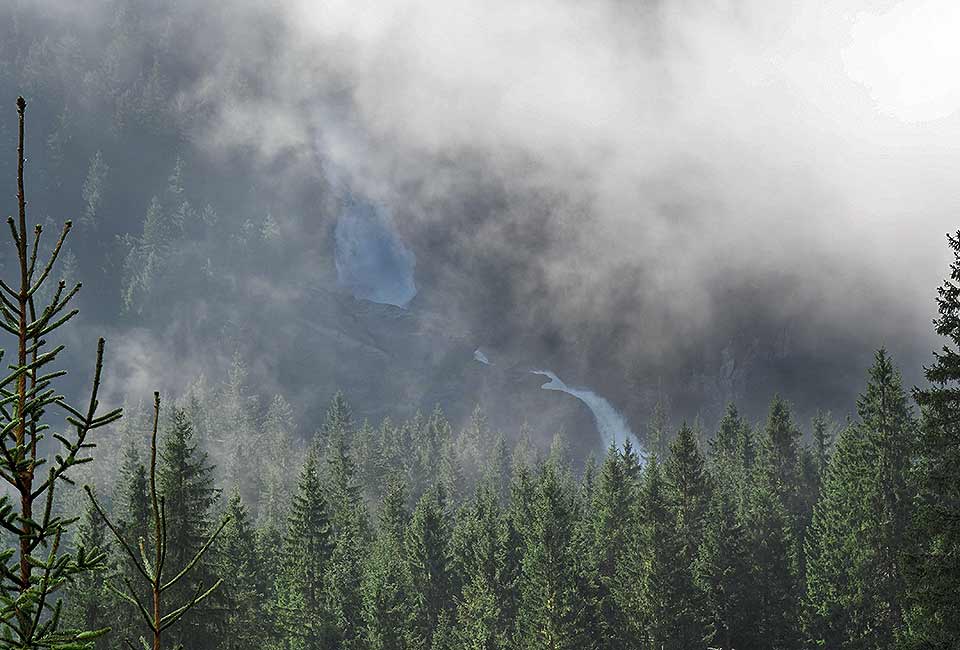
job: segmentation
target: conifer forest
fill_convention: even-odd
[[[0,0],[0,181],[6,218],[0,251],[0,650],[960,650],[960,80],[960,12],[947,0],[800,2],[645,0],[280,0],[276,1]]]

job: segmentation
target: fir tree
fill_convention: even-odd
[[[199,449],[194,438],[193,428],[183,409],[175,409],[171,426],[165,435],[157,479],[159,491],[163,495],[166,519],[178,525],[168,529],[166,544],[166,557],[172,566],[186,566],[202,547],[212,531],[212,510],[219,498],[219,491],[213,485],[213,467],[208,464],[205,452]],[[223,631],[222,607],[211,607],[211,599],[184,615],[176,627],[171,628],[170,635],[176,642],[210,648]],[[195,565],[190,577],[171,589],[171,595],[176,601],[186,602],[201,585],[210,585],[215,581],[212,564],[208,556]]]
[[[223,469],[221,474],[227,485],[239,486],[244,503],[256,503],[257,496],[263,489],[262,462],[267,455],[253,452],[263,448],[262,441],[256,437],[255,415],[258,399],[249,393],[247,383],[248,371],[238,350],[233,356],[226,380],[220,388],[217,398],[217,406],[212,414],[211,433],[213,446],[209,447],[214,455],[215,465]],[[254,508],[254,516],[258,514]]]
[[[754,623],[753,612],[748,608],[751,604],[749,589],[751,560],[746,532],[742,523],[738,495],[733,484],[721,483],[712,493],[705,523],[702,542],[694,566],[694,581],[702,593],[703,621],[706,641],[709,646],[731,650],[735,648],[749,648],[749,631]]]
[[[793,421],[789,406],[781,397],[776,396],[771,404],[763,436],[763,442],[768,473],[775,491],[789,514],[798,520],[793,530],[796,534],[801,523],[802,508],[800,495],[801,485],[800,432]]]
[[[342,392],[337,391],[334,395],[328,407],[324,423],[318,434],[317,442],[321,450],[327,449],[331,443],[341,445],[348,449],[350,445],[352,434],[352,412]],[[334,441],[334,437],[339,439]]]
[[[509,490],[510,478],[510,458],[506,439],[503,433],[498,432],[495,435],[493,444],[483,472],[483,482],[492,486],[501,502],[505,502]]]
[[[633,504],[636,498],[636,485],[627,468],[627,462],[615,448],[611,446],[600,469],[593,494],[591,511],[590,568],[595,585],[595,606],[599,629],[600,647],[612,650],[634,647],[638,641],[629,636],[629,626],[626,619],[630,616],[630,609],[624,581],[624,565],[629,559],[628,550],[633,540],[631,535],[634,524],[633,513]]]
[[[710,489],[702,455],[693,429],[684,424],[671,444],[665,468],[666,494],[679,545],[672,589],[673,643],[682,648],[692,647],[703,639],[704,632],[702,628],[703,614],[700,594],[693,582],[693,568],[703,536]]]
[[[816,645],[833,648],[892,648],[905,638],[904,604],[906,593],[906,562],[911,553],[907,528],[913,501],[912,489],[907,483],[908,468],[913,452],[915,425],[899,375],[884,349],[877,351],[866,389],[858,401],[858,423],[845,431],[825,481],[822,500],[817,506],[807,546],[808,565],[807,574],[808,633]]]
[[[276,613],[281,639],[281,647],[287,650],[321,650],[335,647],[336,638],[332,615],[328,610],[324,591],[325,577],[333,546],[333,533],[330,522],[330,512],[319,471],[319,461],[315,450],[311,450],[301,471],[296,492],[291,506],[281,560],[281,569],[276,589]]]
[[[326,468],[328,501],[333,534],[330,561],[327,567],[325,579],[325,598],[339,636],[338,645],[344,648],[354,648],[361,640],[361,622],[362,600],[361,585],[369,526],[356,466],[350,448],[352,434],[350,410],[341,394],[337,392],[332,401],[322,430],[326,448]]]
[[[438,480],[445,497],[453,504],[462,502],[466,492],[465,484],[466,480],[458,451],[455,443],[452,439],[448,438],[442,448]]]
[[[819,409],[812,420],[812,434],[814,442],[814,458],[816,471],[821,483],[825,475],[830,456],[830,452],[833,442],[833,427],[830,420],[830,416]]]
[[[259,574],[262,568],[257,554],[255,532],[250,524],[249,517],[238,490],[234,490],[227,507],[228,522],[221,535],[216,554],[217,573],[225,577],[222,604],[226,611],[226,619],[216,647],[222,650],[244,650],[263,647],[266,635],[260,612],[262,604],[262,580]]]
[[[589,640],[585,634],[584,621],[586,604],[577,587],[576,561],[573,555],[573,545],[576,510],[569,480],[564,476],[560,463],[555,459],[545,464],[538,482],[532,505],[532,513],[524,551],[518,638],[518,647],[533,650],[569,650],[587,648]]]
[[[681,650],[673,617],[676,606],[681,600],[687,581],[687,569],[676,560],[681,556],[682,543],[677,534],[675,513],[671,512],[668,489],[659,463],[653,458],[647,467],[641,486],[637,517],[639,524],[637,534],[637,549],[639,553],[636,571],[635,593],[632,598],[639,617],[645,647]]]
[[[726,408],[724,415],[719,423],[717,433],[710,445],[710,458],[717,465],[727,464],[736,466],[740,457],[742,434],[744,423],[735,404],[729,403]]]
[[[66,606],[64,617],[70,628],[85,630],[95,630],[111,626],[111,614],[109,606],[109,594],[106,588],[106,575],[102,572],[90,572],[79,575],[67,588]],[[107,528],[93,506],[89,505],[84,512],[77,528],[73,545],[75,552],[96,548],[107,549],[109,545],[106,536]],[[108,647],[109,637],[100,637],[95,640],[94,649],[102,650]]]
[[[669,423],[665,401],[661,398],[655,403],[651,418],[648,425],[647,436],[647,443],[652,454],[662,461],[666,457],[669,445]]]
[[[258,520],[262,528],[275,531],[279,530],[286,519],[289,496],[294,490],[296,476],[293,464],[295,449],[293,440],[294,430],[294,419],[291,405],[280,395],[276,395],[270,403],[262,427],[265,440],[263,469],[259,499]]]
[[[363,607],[364,639],[371,650],[405,650],[407,640],[406,627],[408,623],[411,587],[405,561],[405,532],[409,522],[409,514],[406,509],[407,496],[403,483],[395,479],[388,487],[380,509],[379,533],[374,544],[363,582]]]
[[[454,532],[453,542],[456,582],[463,587],[461,595],[457,600],[456,626],[453,632],[455,647],[491,650],[510,647],[513,632],[516,594],[514,577],[508,565],[510,534],[501,510],[496,481],[483,481],[471,502],[466,506]]]
[[[109,168],[104,161],[101,151],[98,150],[90,160],[86,178],[83,184],[81,194],[84,205],[84,211],[80,221],[86,226],[96,229],[97,223],[97,217],[102,204],[106,181],[109,172]]]
[[[338,513],[334,518],[333,546],[325,577],[325,586],[327,605],[337,630],[337,648],[359,648],[362,640],[362,616],[363,598],[362,591],[363,567],[367,551],[367,517],[364,503],[358,499],[348,510]]]
[[[371,426],[367,420],[355,432],[351,449],[351,454],[356,461],[358,478],[360,484],[366,500],[371,503],[378,503],[385,494],[384,490],[390,485],[390,480],[384,481],[384,477],[389,477],[384,462],[378,431]]]
[[[834,648],[857,647],[853,637],[858,626],[855,615],[864,608],[858,593],[861,586],[857,580],[858,569],[866,566],[861,557],[860,537],[863,533],[865,496],[861,491],[864,481],[862,460],[865,456],[861,429],[850,425],[841,432],[831,463],[824,478],[822,496],[816,508],[805,546],[807,561],[805,616],[806,635],[814,647]]]
[[[113,513],[118,530],[123,538],[134,543],[141,538],[149,540],[151,511],[147,470],[131,440],[126,447],[113,500]],[[150,595],[149,585],[139,583],[140,575],[135,559],[128,556],[121,545],[114,544],[108,580],[108,584],[133,586],[141,602],[148,602]],[[105,596],[110,605],[112,637],[119,639],[136,639],[141,635],[142,621],[140,612],[127,606],[127,602],[110,590]]]
[[[794,650],[800,646],[799,602],[800,582],[797,541],[795,535],[795,518],[787,511],[781,496],[783,489],[781,473],[784,469],[781,452],[774,449],[769,437],[764,442],[746,495],[745,528],[750,559],[749,604],[746,610],[752,613],[752,625],[746,636],[745,649]]]
[[[442,488],[432,488],[420,499],[414,511],[406,535],[407,569],[410,580],[411,592],[409,620],[406,628],[408,646],[412,648],[424,648],[432,646],[434,634],[442,615],[448,615],[451,603],[450,547],[450,523]]]
[[[151,434],[149,482],[150,513],[153,526],[151,540],[141,537],[133,545],[108,517],[88,486],[85,490],[92,504],[115,539],[135,568],[138,577],[150,588],[150,608],[140,596],[140,588],[128,579],[123,580],[124,590],[109,584],[111,591],[140,613],[153,642],[149,645],[144,636],[140,636],[140,646],[146,650],[162,650],[164,631],[177,623],[187,614],[210,597],[222,583],[222,579],[213,579],[212,584],[199,582],[183,601],[178,601],[172,608],[163,597],[166,592],[177,589],[198,565],[230,519],[225,519],[181,566],[169,562],[169,521],[165,505],[165,495],[158,494],[157,481],[157,437],[160,414],[160,394],[154,393],[154,416]],[[122,640],[129,649],[135,647],[129,637]],[[191,523],[172,519],[175,526],[182,523],[189,528]],[[174,440],[181,436],[183,441],[189,438],[183,429],[183,436],[173,435]],[[173,576],[164,573],[165,569],[172,569]],[[139,546],[139,554],[132,549]]]
[[[485,466],[493,448],[495,437],[488,424],[486,416],[480,406],[476,405],[466,425],[456,440],[456,449],[460,456],[461,464],[464,474],[466,485],[472,487],[478,483],[482,476],[482,471]],[[452,503],[459,503],[460,499],[451,499]]]
[[[56,489],[69,479],[67,472],[93,459],[88,452],[95,444],[86,438],[92,431],[119,419],[120,410],[98,413],[104,342],[99,340],[88,404],[77,409],[61,395],[56,383],[66,372],[52,365],[65,346],[49,344],[79,311],[66,308],[80,289],[79,283],[69,290],[62,279],[51,293],[45,290],[72,225],[66,222],[46,262],[40,254],[43,227],[28,231],[24,182],[25,124],[26,100],[17,98],[17,218],[9,217],[8,224],[16,252],[17,272],[10,283],[0,280],[0,329],[14,338],[17,355],[6,364],[10,372],[0,381],[0,477],[9,489],[0,501],[0,531],[17,538],[15,547],[0,552],[0,620],[3,630],[0,639],[1,648],[84,648],[106,630],[69,630],[60,628],[61,594],[66,584],[86,573],[102,569],[105,556],[99,549],[78,546],[74,553],[64,551],[68,541],[64,536],[73,520],[60,516]],[[64,432],[52,434],[53,450],[46,441],[50,412],[66,415]]]
[[[947,340],[942,349],[934,354],[934,362],[924,370],[929,386],[915,391],[915,397],[922,410],[923,422],[917,448],[916,478],[919,492],[915,524],[916,537],[921,543],[914,566],[911,590],[915,608],[911,617],[914,641],[920,647],[944,649],[955,646],[960,638],[960,603],[956,596],[956,585],[960,583],[960,393],[956,390],[960,377],[960,230],[954,235],[947,235],[953,254],[949,276],[938,290],[938,317],[934,322],[936,333]]]

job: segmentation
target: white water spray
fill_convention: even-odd
[[[589,390],[569,387],[553,372],[545,370],[530,370],[531,373],[547,377],[550,381],[542,385],[542,389],[564,392],[578,399],[588,407],[593,415],[596,426],[603,440],[604,450],[611,445],[621,448],[628,439],[635,450],[643,459],[645,455],[637,437],[632,431],[625,419],[608,401]]]

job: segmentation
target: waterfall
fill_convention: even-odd
[[[586,405],[591,411],[598,431],[602,437],[605,448],[614,445],[619,448],[628,440],[639,455],[644,458],[643,449],[638,439],[629,426],[622,414],[617,411],[606,399],[586,389],[569,387],[553,372],[546,370],[530,370],[531,373],[547,377],[550,381],[542,385],[542,389],[564,392],[578,399]]]

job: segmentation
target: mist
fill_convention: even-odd
[[[386,273],[396,276],[415,259],[415,280],[400,278],[384,300],[368,286],[355,295],[440,315],[493,357],[532,367],[549,366],[570,382],[598,388],[641,429],[654,401],[667,394],[679,415],[717,417],[728,399],[764,402],[779,390],[806,412],[819,405],[842,412],[874,348],[887,344],[913,383],[930,351],[934,290],[947,264],[944,240],[960,202],[952,174],[960,161],[960,86],[951,75],[960,52],[952,37],[960,14],[949,2],[813,2],[784,6],[763,2],[578,2],[284,1],[269,5],[235,0],[219,8],[192,1],[156,9],[139,28],[170,59],[157,98],[199,167],[216,170],[219,195],[232,194],[234,169],[259,177],[255,191],[285,231],[305,242],[298,268],[322,277],[331,274],[336,225],[349,198],[388,208],[396,232]],[[18,7],[23,22],[66,29],[82,52],[110,31],[116,3],[100,2],[80,10],[56,2]],[[111,40],[107,53],[119,62],[143,58],[146,46],[127,36]],[[268,274],[257,279],[266,293],[275,293],[281,278]],[[302,289],[286,287],[284,304],[304,304]],[[278,373],[264,360],[264,375]]]

